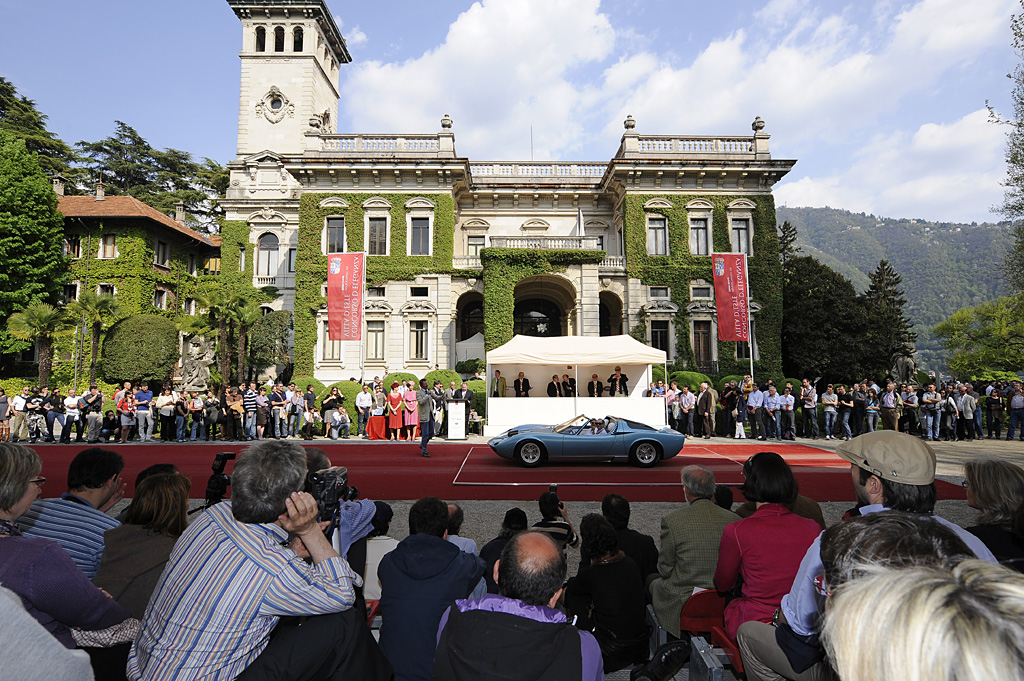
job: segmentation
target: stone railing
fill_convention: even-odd
[[[453,256],[453,267],[460,269],[482,269],[482,263],[479,256]]]
[[[253,279],[253,285],[256,287],[273,286],[281,288],[292,288],[294,285],[294,274],[290,273],[286,275],[268,276],[255,276]]]
[[[561,250],[566,249],[589,250],[598,250],[598,237],[594,236],[572,237],[556,237],[540,236],[536,237],[500,236],[491,236],[490,241],[490,246],[500,248],[528,249],[539,250]]]
[[[495,163],[474,163],[470,165],[470,172],[476,178],[588,178],[596,182],[602,177],[607,167],[607,163],[537,162],[529,162],[507,163],[493,162]]]
[[[769,136],[761,133],[753,136],[643,136],[627,133],[616,155],[620,158],[666,157],[695,158],[721,157],[728,158],[763,158],[769,155],[768,142]]]
[[[626,258],[623,256],[607,256],[600,264],[600,268],[605,269],[624,269],[626,266]]]
[[[348,156],[395,157],[455,157],[454,138],[449,132],[431,135],[415,134],[389,135],[343,135],[335,134],[310,136],[310,142],[306,145],[309,151],[332,152]]]

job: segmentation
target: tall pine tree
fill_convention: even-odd
[[[906,298],[901,288],[902,278],[887,260],[882,259],[875,271],[869,277],[870,283],[868,289],[863,295],[868,317],[868,331],[866,335],[865,360],[866,368],[875,373],[887,371],[890,367],[892,354],[905,345],[913,346],[917,339],[917,335],[912,329],[912,324],[904,314]]]

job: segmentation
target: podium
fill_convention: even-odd
[[[446,404],[448,424],[447,435],[447,440],[467,440],[466,427],[467,400],[463,399],[449,399]]]

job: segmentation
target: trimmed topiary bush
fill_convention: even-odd
[[[344,380],[333,384],[327,387],[328,394],[330,389],[337,387],[345,399],[343,405],[352,420],[353,426],[358,422],[358,416],[355,404],[355,397],[362,389],[362,384],[354,381]]]
[[[435,380],[441,380],[444,389],[448,389],[451,381],[455,382],[457,389],[461,384],[463,379],[456,371],[441,369],[428,372],[425,377],[428,383],[428,386],[432,388]]]
[[[167,317],[156,315],[137,315],[124,318],[117,322],[107,331],[103,345],[100,366],[100,374],[105,381],[115,384],[128,380],[135,382],[142,381],[165,382],[170,376],[176,363],[180,358],[179,334],[174,321]]]
[[[718,383],[716,387],[720,392],[724,391],[724,387],[728,382],[732,381],[736,381],[739,386],[741,382],[743,377],[742,375],[728,375],[723,377]]]
[[[327,387],[317,379],[310,376],[298,376],[296,377],[292,377],[291,382],[295,384],[297,389],[305,394],[307,384],[308,385],[312,385],[314,391],[317,396],[318,400],[322,399],[327,392]]]
[[[704,374],[698,372],[682,371],[677,371],[670,374],[670,381],[676,381],[680,387],[685,384],[690,386],[691,391],[695,392],[698,391],[701,382],[707,382],[711,385],[711,379]]]
[[[413,374],[406,372],[393,372],[384,377],[383,382],[385,393],[389,392],[391,384],[395,382],[401,383],[405,381],[411,380],[418,386],[419,379]]]
[[[471,376],[477,371],[482,372],[486,370],[486,363],[483,359],[472,358],[457,363],[455,369],[459,374]]]

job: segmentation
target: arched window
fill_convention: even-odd
[[[293,31],[293,52],[299,53],[303,51],[303,29],[300,27],[295,27]]]
[[[269,233],[261,236],[259,240],[259,249],[257,267],[257,276],[276,276],[279,264],[279,240],[276,235]]]
[[[459,318],[459,341],[464,341],[472,337],[478,333],[483,333],[483,306],[482,301],[474,301],[467,304],[460,313]]]
[[[274,29],[274,52],[283,52],[285,45],[285,32],[284,28],[279,26]]]
[[[545,337],[562,336],[562,312],[558,305],[550,301],[542,299],[528,299],[517,302],[514,309],[514,334]]]
[[[266,52],[266,29],[263,27],[257,27],[255,34],[256,41],[255,50],[258,52]]]

